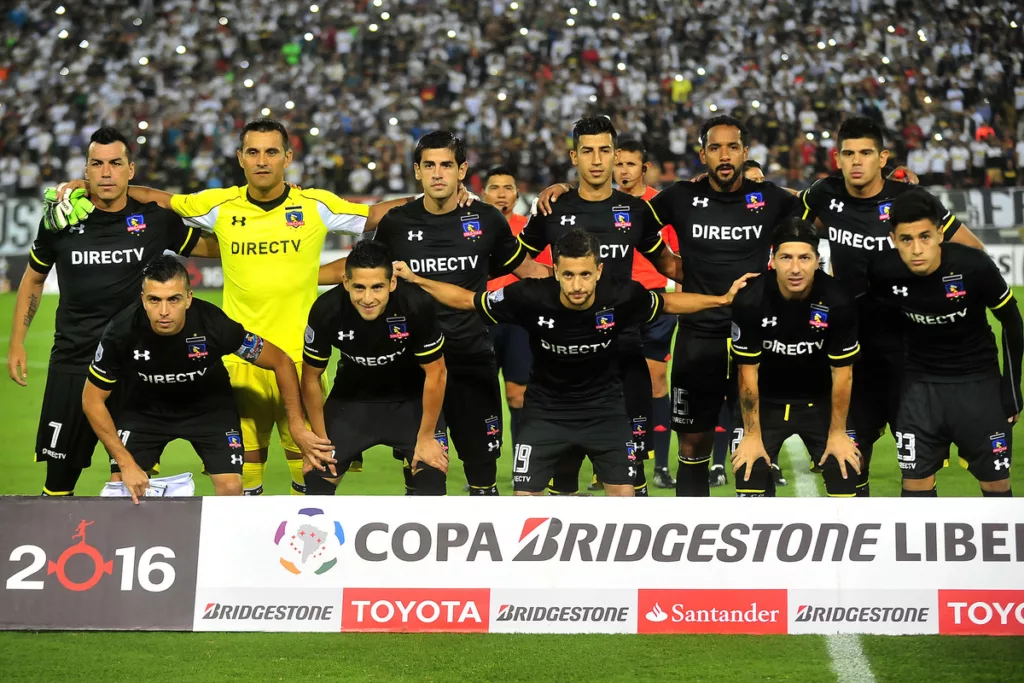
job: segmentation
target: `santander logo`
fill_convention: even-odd
[[[656,602],[650,611],[645,614],[645,618],[650,622],[659,623],[666,621],[668,618],[668,614],[664,612],[658,603]]]

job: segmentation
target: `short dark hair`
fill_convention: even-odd
[[[246,123],[239,135],[239,143],[240,149],[244,147],[244,143],[245,137],[248,132],[277,132],[282,136],[283,149],[287,151],[290,146],[288,133],[284,125],[279,121],[271,118],[263,117]]]
[[[182,278],[186,285],[186,290],[191,290],[191,282],[189,274],[184,264],[177,258],[169,254],[161,254],[148,263],[143,270],[143,287],[146,279],[161,283],[165,283],[177,277]]]
[[[600,251],[600,242],[596,236],[582,229],[577,228],[567,232],[557,239],[552,248],[553,263],[557,263],[559,257],[576,258],[584,258],[592,255],[598,265],[602,262]]]
[[[699,136],[699,142],[702,148],[707,148],[708,134],[711,129],[718,126],[725,126],[737,128],[739,132],[741,145],[746,147],[748,132],[740,120],[728,115],[720,115],[709,119],[702,125]]]
[[[353,270],[357,268],[364,269],[384,268],[386,278],[390,280],[393,274],[393,267],[391,255],[387,246],[379,241],[364,239],[355,244],[351,250],[346,260],[345,272],[348,278],[352,277]]]
[[[120,142],[124,145],[126,158],[131,162],[131,149],[128,140],[120,130],[111,126],[103,126],[95,131],[90,138],[90,144],[95,143],[101,145],[112,144],[116,142]]]
[[[937,228],[942,224],[943,210],[937,199],[923,188],[914,188],[898,195],[891,204],[889,214],[890,228],[894,232],[899,224],[910,223],[925,219],[933,223]]]
[[[441,130],[431,132],[420,138],[414,150],[414,163],[418,165],[421,161],[423,151],[427,149],[451,149],[458,167],[466,162],[467,157],[465,144],[463,140],[450,131]]]
[[[617,146],[617,151],[623,151],[641,154],[642,164],[647,164],[649,160],[647,150],[639,140],[633,139],[628,139],[620,142]]]
[[[507,175],[513,178],[514,183],[518,181],[516,174],[511,169],[504,165],[498,165],[489,169],[486,174],[484,180],[484,186],[485,188],[493,176]]]
[[[877,151],[881,152],[884,148],[884,137],[882,127],[874,120],[866,116],[854,116],[844,121],[839,127],[837,135],[837,149],[841,152],[843,142],[850,139],[857,139],[870,138],[874,143]]]
[[[585,117],[578,120],[573,124],[572,134],[573,146],[573,150],[577,150],[580,137],[586,135],[598,135],[607,133],[610,134],[613,148],[617,147],[617,133],[609,117],[605,116],[599,116],[595,117]]]
[[[809,243],[816,255],[818,253],[819,235],[813,223],[795,216],[791,216],[782,220],[776,227],[773,238],[773,248],[777,249],[782,243],[795,241]]]
[[[742,170],[745,171],[752,169],[757,169],[763,172],[763,168],[761,164],[754,160],[749,159],[745,161],[742,167]]]

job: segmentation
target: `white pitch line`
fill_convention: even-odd
[[[872,683],[876,681],[868,660],[862,648],[858,634],[831,634],[825,636],[832,668],[836,675],[838,683]],[[793,437],[784,444],[783,450],[789,457],[790,470],[794,478],[797,497],[819,497],[818,476],[809,471],[809,457],[805,457],[806,451],[798,437]]]

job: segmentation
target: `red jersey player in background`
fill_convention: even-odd
[[[667,371],[677,319],[672,315],[661,315],[643,329],[643,350],[650,372],[652,387],[652,402],[653,448],[648,451],[648,456],[655,459],[654,485],[659,488],[675,488],[675,482],[668,468],[668,455],[671,443],[669,388]],[[657,194],[658,190],[645,184],[645,176],[649,167],[647,151],[638,140],[624,140],[618,144],[614,169],[614,179],[621,191],[648,200]],[[665,292],[668,280],[641,253],[635,253],[633,263],[632,279],[640,283],[649,290]],[[672,226],[665,226],[661,231],[662,237],[675,254],[679,251],[677,236]]]
[[[498,366],[504,380],[505,396],[510,416],[510,429],[513,445],[517,443],[521,412],[532,365],[532,356],[527,332],[518,325],[503,323],[488,327]],[[527,223],[528,217],[512,212],[519,198],[516,177],[510,169],[504,166],[497,166],[490,169],[485,177],[483,198],[485,202],[499,209],[508,221],[513,235],[518,236]],[[487,291],[495,291],[519,279],[511,274],[488,280]],[[546,248],[535,261],[546,266],[551,266],[550,248]]]

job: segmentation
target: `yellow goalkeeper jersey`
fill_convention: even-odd
[[[327,231],[332,230],[358,235],[363,231],[369,209],[367,205],[349,202],[323,190],[286,188],[285,195],[269,202],[256,202],[248,197],[247,186],[207,190],[192,195],[173,195],[170,206],[187,224],[214,232],[219,244],[224,275],[223,306],[225,313],[248,330],[261,336],[281,348],[296,362],[301,362],[304,331],[309,311],[318,294],[317,284],[321,253]],[[225,363],[246,362],[230,355]]]

